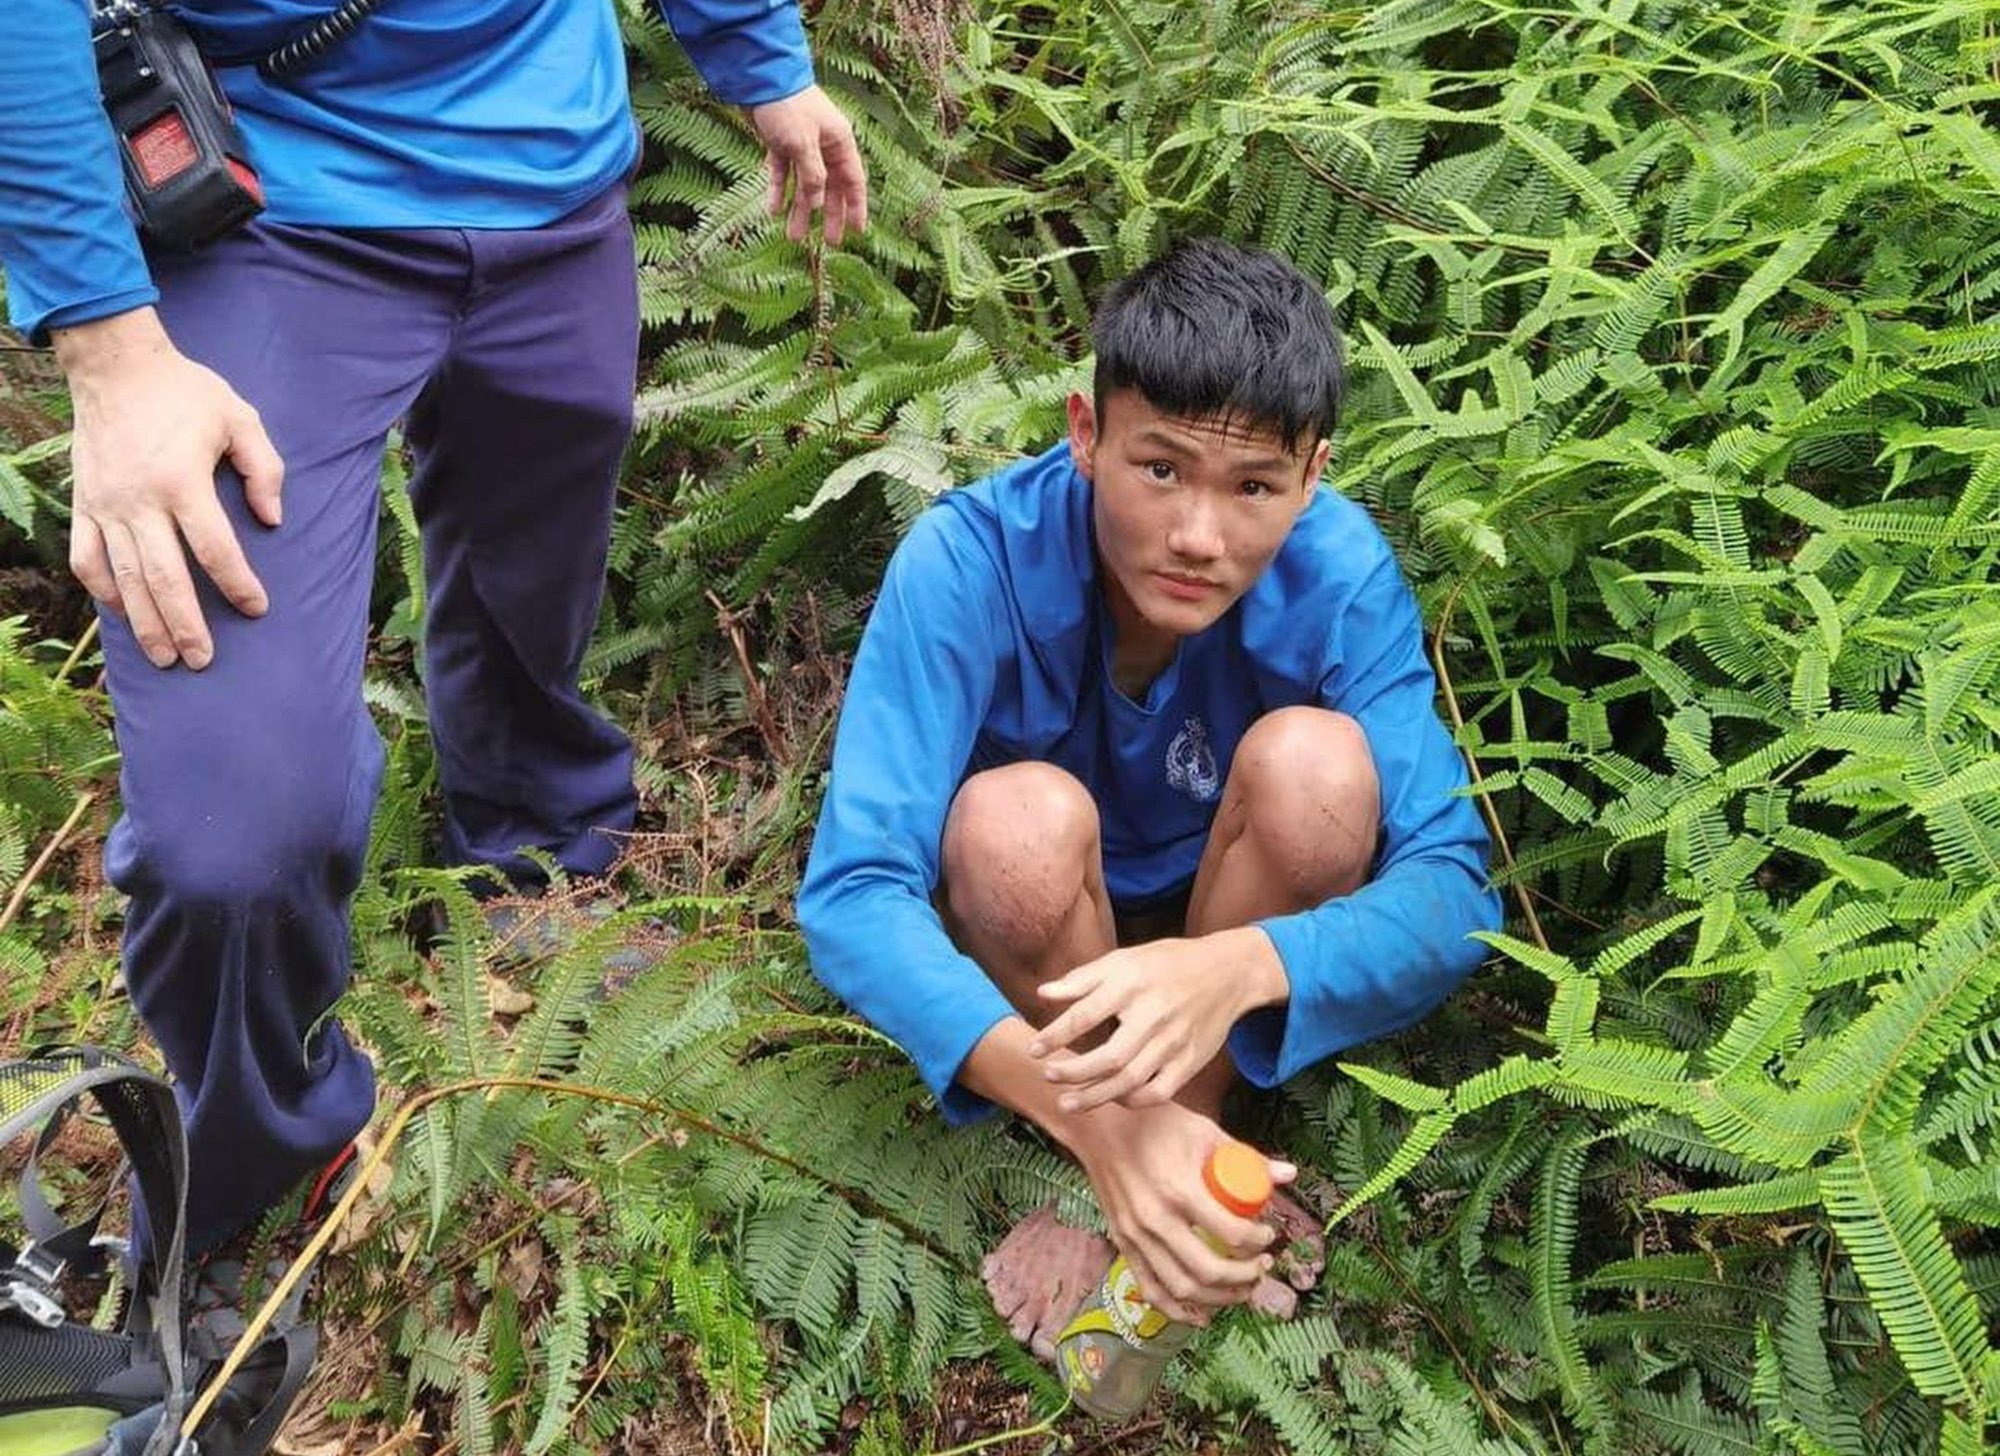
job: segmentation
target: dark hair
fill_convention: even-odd
[[[1343,391],[1342,349],[1337,326],[1323,293],[1291,262],[1271,252],[1237,246],[1212,237],[1181,241],[1109,289],[1097,309],[1090,332],[1096,353],[1094,393],[1100,415],[1108,395],[1128,385],[1165,413],[1193,418],[1220,417],[1276,428],[1291,449],[1317,441],[1333,428]]]

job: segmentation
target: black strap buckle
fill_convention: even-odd
[[[67,1261],[36,1241],[30,1240],[19,1249],[14,1258],[13,1267],[18,1272],[26,1274],[45,1286],[53,1287],[67,1269]]]
[[[68,1313],[54,1295],[54,1289],[66,1266],[65,1261],[31,1241],[20,1249],[14,1259],[12,1269],[0,1289],[0,1296],[14,1309],[44,1328],[55,1329],[65,1322]]]

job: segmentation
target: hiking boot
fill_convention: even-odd
[[[572,891],[536,897],[508,896],[486,901],[481,909],[493,940],[493,965],[499,969],[517,968],[547,961],[565,952],[586,936],[599,932],[621,909],[604,895],[584,897]],[[606,999],[620,991],[660,961],[680,938],[677,930],[663,921],[651,917],[630,919],[615,943],[607,946],[601,958],[597,999]]]
[[[191,1262],[187,1290],[188,1351],[198,1359],[221,1361],[235,1344],[260,1306],[304,1250],[358,1174],[357,1148],[351,1142],[316,1174],[300,1182],[290,1194],[255,1223]],[[316,1270],[310,1267],[291,1290],[270,1324],[274,1332],[300,1323]]]
[[[190,1368],[200,1372],[192,1387],[204,1391],[239,1341],[258,1309],[311,1241],[360,1170],[356,1147],[351,1143],[316,1174],[301,1181],[289,1195],[254,1224],[191,1262],[185,1281],[185,1346]],[[304,1310],[316,1270],[310,1265],[215,1401],[198,1434],[201,1456],[261,1456],[275,1439],[311,1371],[318,1352],[319,1330]]]

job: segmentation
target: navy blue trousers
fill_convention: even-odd
[[[638,326],[633,244],[621,187],[568,217],[533,231],[343,231],[258,224],[194,256],[154,260],[164,322],[181,351],[216,370],[257,409],[286,465],[282,526],[268,529],[249,517],[237,476],[223,468],[216,488],[270,597],[268,615],[246,620],[202,582],[215,653],[207,670],[154,669],[120,619],[102,615],[124,807],[106,846],[108,876],[130,898],[124,948],[126,984],[180,1087],[191,1149],[190,1249],[201,1251],[239,1229],[352,1138],[373,1110],[373,1071],[328,1012],[350,977],[349,908],[363,865],[384,752],[362,696],[384,439],[400,419],[418,463],[409,485],[422,530],[429,597],[424,634],[425,687],[444,803],[444,856],[526,881],[536,873],[518,851],[533,846],[577,874],[605,869],[635,814],[629,741],[582,698],[575,682],[600,599],[617,471],[631,423]]]

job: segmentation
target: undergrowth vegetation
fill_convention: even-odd
[[[391,1427],[414,1415],[457,1451],[673,1450],[660,1412],[678,1407],[731,1449],[904,1451],[1047,1416],[1059,1393],[993,1320],[975,1269],[1006,1220],[1053,1196],[1089,1216],[1079,1176],[1018,1129],[947,1134],[899,1054],[826,1001],[786,926],[839,665],[894,534],[936,494],[1056,435],[1064,393],[1087,380],[1087,298],[1181,231],[1216,231],[1285,251],[1325,284],[1350,337],[1353,390],[1331,472],[1386,528],[1420,589],[1450,718],[1477,772],[1513,913],[1488,967],[1426,1026],[1243,1109],[1246,1129],[1298,1158],[1335,1226],[1325,1282],[1286,1327],[1225,1318],[1173,1376],[1179,1404],[1130,1448],[1212,1439],[1312,1453],[1975,1453],[2000,1409],[2000,1022],[2000,318],[2000,11],[1972,0],[1611,0],[1580,6],[1426,0],[1344,9],[1260,0],[983,7],[827,0],[814,19],[822,76],[857,119],[875,190],[870,233],[841,252],[790,246],[764,220],[757,152],[742,124],[705,98],[665,33],[628,6],[651,164],[634,191],[653,344],[592,684],[640,737],[650,827],[628,885],[644,905],[539,958],[497,943],[456,879],[427,865],[431,781],[410,641],[422,622],[409,519],[392,470],[372,699],[393,746],[345,1012],[398,1090],[485,1076],[550,1078],[579,1090],[471,1093],[422,1114],[396,1154],[395,1205],[353,1249],[333,1297],[371,1365],[340,1413]],[[88,642],[0,631],[0,1012],[18,1035],[128,1035],[89,855],[114,784]],[[60,456],[27,430],[0,457],[8,561],[60,561]],[[604,952],[648,918],[668,926],[657,965],[607,985]],[[983,1356],[970,1430],[938,1401]]]

